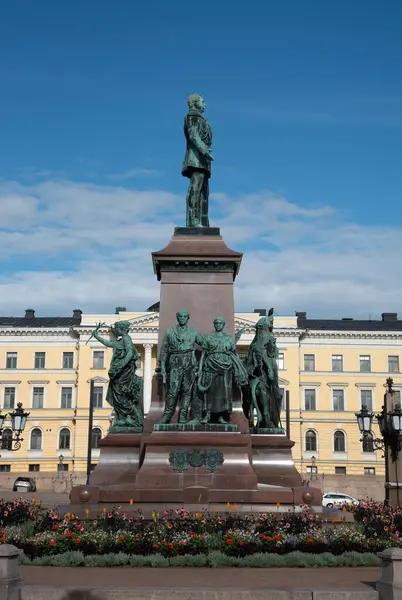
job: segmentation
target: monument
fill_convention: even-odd
[[[132,501],[138,506],[158,508],[190,504],[200,509],[232,502],[245,505],[250,510],[273,504],[296,506],[302,503],[321,506],[320,490],[304,487],[292,459],[291,451],[294,444],[287,436],[281,424],[282,395],[278,383],[277,359],[278,354],[273,327],[273,309],[256,324],[255,336],[244,363],[236,353],[237,336],[234,330],[234,282],[239,272],[242,254],[227,247],[217,227],[209,227],[209,180],[211,176],[211,155],[212,129],[204,116],[205,102],[199,94],[192,94],[188,99],[188,110],[184,122],[186,151],[181,174],[190,179],[186,202],[186,226],[177,226],[169,243],[164,249],[152,253],[154,271],[160,284],[159,340],[159,362],[154,376],[150,410],[144,420],[135,371],[136,351],[131,341],[126,322],[116,323],[114,330],[116,340],[104,340],[95,330],[93,335],[102,343],[113,347],[113,357],[109,372],[110,381],[107,399],[114,408],[115,420],[107,436],[101,442],[100,459],[88,486],[73,487],[70,500],[75,504],[121,503]]]

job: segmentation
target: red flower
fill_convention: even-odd
[[[50,540],[49,543],[50,546],[52,547],[56,545],[56,541],[54,540]]]
[[[240,544],[240,546],[244,546],[244,542],[241,541]]]
[[[205,541],[206,537],[205,539],[205,536],[201,536],[200,539],[201,541]]]
[[[233,544],[233,540],[232,539],[228,539],[227,541],[226,539],[226,543],[229,545],[232,545]]]
[[[190,535],[190,537],[195,537],[198,535],[194,532],[191,532]]]
[[[126,538],[122,537],[124,538],[120,538],[120,542],[125,542],[126,540]]]
[[[51,529],[53,531],[59,530],[58,529],[58,525],[53,525]]]
[[[158,544],[154,544],[153,547],[154,549],[158,549],[159,548]]]
[[[182,540],[181,539],[178,543],[178,545],[184,545],[184,541]]]
[[[280,536],[279,535],[275,535],[274,537],[275,541],[280,541]]]
[[[81,540],[80,539],[79,537],[78,537],[74,539],[74,543],[77,544],[79,544]]]
[[[169,543],[168,546],[169,550],[170,549],[174,548],[174,544],[173,543]]]

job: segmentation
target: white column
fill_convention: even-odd
[[[143,394],[144,414],[147,414],[149,410],[151,402],[152,380],[152,350],[153,344],[143,344],[145,351],[145,355],[143,373]]]

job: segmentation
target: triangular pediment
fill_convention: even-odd
[[[154,313],[146,313],[142,315],[129,320],[131,323],[131,328],[136,329],[134,328],[147,326],[152,327],[159,327],[159,313]]]
[[[240,317],[235,316],[235,330],[236,332],[244,328],[245,328],[246,332],[250,330],[255,330],[256,321],[254,321]]]
[[[92,381],[94,381],[94,383],[99,383],[99,384],[103,383],[107,383],[108,381],[109,380],[105,378],[100,376],[96,376],[96,377],[89,379],[88,382],[89,384]]]

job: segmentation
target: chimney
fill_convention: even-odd
[[[126,307],[118,306],[115,310],[115,314],[119,314],[121,312],[126,312]]]
[[[25,318],[28,319],[34,319],[35,317],[35,310],[30,308],[25,310]]]
[[[307,313],[305,312],[296,311],[295,314],[295,316],[301,319],[306,319],[307,317]]]
[[[252,312],[259,314],[261,316],[267,316],[267,309],[254,309],[254,311]]]
[[[81,321],[82,310],[80,309],[74,309],[73,312],[73,318],[77,320]]]
[[[385,322],[396,322],[398,321],[398,317],[397,313],[382,313],[382,321]]]

